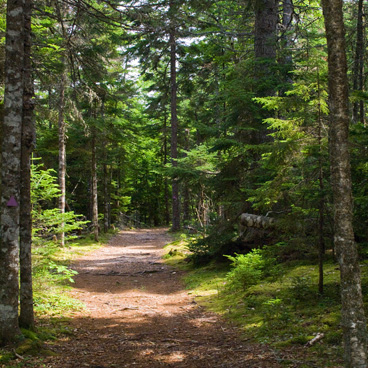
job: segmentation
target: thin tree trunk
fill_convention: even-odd
[[[334,241],[336,253],[340,267],[342,312],[341,323],[343,328],[345,355],[345,368],[367,368],[367,335],[361,286],[361,279],[357,248],[355,243],[352,223],[353,211],[348,134],[349,122],[347,64],[346,57],[345,34],[342,6],[342,0],[322,0],[323,11],[325,20],[328,54],[328,66],[330,122],[329,141],[331,168],[331,181],[333,192],[334,214]]]
[[[171,158],[173,167],[177,167],[178,149],[177,150],[178,142],[178,129],[177,106],[177,96],[176,65],[176,48],[175,29],[175,25],[173,19],[172,21],[169,38],[170,50],[170,59],[171,103]],[[178,179],[174,178],[172,182],[172,231],[178,231],[180,228],[179,186]],[[173,1],[170,1],[170,10],[174,11]]]
[[[109,229],[110,223],[110,216],[109,218],[110,213],[109,208],[110,208],[109,185],[109,178],[110,176],[108,172],[107,161],[107,143],[105,139],[103,146],[103,190],[104,196],[103,194],[104,204],[104,233],[107,233]],[[105,114],[105,106],[104,97],[102,98],[101,109],[101,119],[104,120]]]
[[[184,183],[183,188],[183,221],[188,225],[190,221],[190,198],[189,187],[188,183]],[[189,152],[190,138],[190,133],[189,129],[186,129],[185,140],[185,150]]]
[[[165,224],[169,226],[170,220],[169,199],[169,189],[168,180],[166,176],[165,175],[164,182],[164,188],[165,208]],[[168,161],[167,137],[167,116],[166,109],[165,107],[164,116],[164,159],[163,163],[165,167]]]
[[[319,240],[318,243],[319,265],[319,276],[318,289],[320,294],[323,294],[324,290],[324,257],[325,253],[324,230],[324,215],[325,207],[324,184],[323,166],[322,149],[322,120],[321,99],[321,95],[319,69],[317,71],[318,101],[318,134],[319,156],[318,163],[319,161],[319,190],[320,194],[319,205],[318,214],[319,212],[318,227],[318,236]]]
[[[364,79],[363,71],[364,69],[364,38],[363,15],[363,0],[359,0],[358,3],[357,28],[357,35],[355,55],[354,61],[353,80],[353,89],[361,92],[363,91]],[[355,123],[359,121],[359,117],[361,123],[364,124],[364,104],[363,99],[359,101],[355,101],[353,105],[353,120]]]
[[[31,189],[30,185],[31,179],[31,155],[35,142],[35,128],[33,116],[34,105],[33,100],[34,93],[33,84],[31,58],[31,14],[32,8],[30,0],[26,0],[24,11],[24,36],[25,40],[24,49],[24,95],[23,112],[22,135],[21,162],[21,180],[20,213],[20,313],[19,320],[20,326],[30,329],[34,327],[33,291],[32,282],[32,264],[31,260],[32,236],[32,219],[31,214],[32,210],[31,197]]]
[[[58,129],[59,151],[59,187],[60,191],[59,204],[59,209],[62,216],[64,216],[65,212],[66,188],[65,180],[66,174],[66,126],[64,117],[65,105],[65,97],[66,75],[66,71],[64,70],[61,75],[59,87],[59,100],[58,123]],[[60,245],[63,246],[65,245],[65,235],[64,231],[59,234]],[[64,222],[62,222],[60,226],[64,227]]]
[[[107,233],[109,229],[109,195],[108,184],[109,178],[107,166],[106,162],[104,162],[103,167],[104,176],[103,181],[104,201],[104,232]]]
[[[21,334],[18,323],[19,272],[19,197],[21,143],[23,98],[23,76],[24,42],[23,38],[24,10],[23,0],[7,0],[7,15],[5,77],[4,110],[4,118],[3,122],[1,182],[2,186],[0,216],[0,344],[14,340]]]
[[[97,172],[96,149],[96,133],[95,128],[92,129],[91,150],[92,155],[91,160],[91,165],[92,187],[92,221],[94,236],[95,241],[99,241],[99,235],[98,212],[98,203],[97,180]]]

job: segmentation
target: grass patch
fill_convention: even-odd
[[[310,263],[293,261],[288,263],[273,265],[275,273],[268,269],[257,274],[256,282],[247,284],[243,288],[232,281],[233,273],[230,264],[222,264],[211,263],[202,267],[195,267],[184,260],[188,257],[185,238],[180,241],[175,241],[167,246],[166,262],[172,265],[186,270],[185,282],[190,294],[195,296],[197,302],[210,310],[219,314],[239,327],[249,341],[266,343],[277,349],[296,349],[303,346],[303,354],[307,354],[311,360],[318,358],[320,366],[327,367],[342,363],[342,332],[340,326],[340,309],[339,272],[337,264],[331,261],[327,262],[324,266],[324,280],[325,288],[323,296],[318,294],[318,267]],[[312,347],[304,348],[305,344],[319,333],[323,333],[325,337]],[[368,266],[362,265],[363,280],[368,281]],[[241,277],[248,276],[244,272]]]

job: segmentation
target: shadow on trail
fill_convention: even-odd
[[[163,367],[212,368],[231,368],[262,367],[273,368],[280,367],[275,358],[273,352],[264,347],[242,343],[235,329],[228,326],[217,317],[206,312],[195,304],[192,297],[188,295],[176,271],[162,263],[163,246],[171,240],[162,228],[149,230],[125,231],[115,236],[108,245],[78,260],[73,267],[78,271],[73,288],[73,295],[86,304],[86,311],[76,314],[70,323],[74,333],[56,348],[61,359],[50,358],[46,367],[63,368],[89,367],[94,368],[130,367],[151,368]]]
[[[266,351],[263,346],[247,345],[239,340],[232,328],[224,327],[213,317],[203,315],[197,308],[168,316],[162,315],[149,316],[145,315],[138,321],[133,322],[123,318],[89,318],[75,319],[73,323],[75,327],[75,336],[70,338],[70,344],[64,345],[64,349],[73,344],[73,356],[79,356],[78,361],[69,358],[54,367],[67,368],[87,366],[87,367],[134,367],[149,368],[164,367],[211,368],[280,367],[276,361],[274,352]]]

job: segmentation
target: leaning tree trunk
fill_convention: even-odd
[[[177,167],[177,163],[178,151],[177,147],[178,143],[178,129],[177,106],[177,92],[176,69],[176,50],[175,27],[173,19],[170,30],[169,40],[170,48],[170,64],[171,86],[171,158],[173,167]],[[172,183],[172,230],[177,232],[180,228],[180,224],[179,187],[178,179],[174,176]],[[170,10],[173,10],[173,3],[171,0],[170,5]]]
[[[368,364],[367,359],[367,335],[361,286],[361,280],[357,248],[355,243],[352,223],[353,217],[352,188],[350,168],[348,133],[349,124],[347,64],[346,57],[345,34],[342,6],[342,0],[322,0],[323,11],[325,20],[328,54],[328,68],[330,121],[329,142],[331,169],[331,181],[333,192],[334,214],[334,240],[335,248],[340,267],[342,312],[341,322],[343,329],[345,355],[345,366],[349,368],[366,368]]]
[[[34,105],[33,98],[34,94],[32,73],[31,56],[31,0],[26,0],[24,11],[24,36],[25,40],[24,49],[24,95],[23,112],[22,135],[21,162],[20,215],[20,311],[19,322],[20,326],[30,329],[34,327],[33,292],[32,281],[32,265],[31,258],[32,236],[32,219],[31,214],[32,210],[31,197],[31,189],[30,185],[31,179],[31,155],[35,142],[35,129],[33,115]]]
[[[23,28],[24,21],[23,16],[24,4],[22,0],[7,0],[7,15],[5,77],[4,110],[4,118],[3,122],[1,182],[2,188],[0,207],[0,344],[9,341],[13,341],[21,334],[18,323],[19,270],[19,195],[21,142],[23,99],[23,67],[24,51]]]

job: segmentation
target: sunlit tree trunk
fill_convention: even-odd
[[[32,236],[32,219],[31,214],[32,210],[31,199],[31,190],[30,186],[31,178],[31,155],[35,142],[35,128],[33,114],[34,107],[33,98],[34,94],[32,73],[31,56],[31,0],[25,0],[24,17],[24,94],[23,112],[22,133],[21,164],[21,179],[20,212],[20,311],[19,322],[22,327],[29,328],[33,328],[34,324],[33,294],[32,279],[32,265],[31,258]]]
[[[5,72],[4,115],[2,134],[2,154],[1,183],[2,187],[0,209],[0,344],[15,340],[20,333],[18,321],[19,273],[19,212],[20,192],[19,188],[20,178],[21,137],[22,129],[23,93],[24,41],[23,36],[24,12],[24,0],[8,0],[7,7],[6,51]]]
[[[347,64],[346,58],[345,35],[342,6],[342,0],[322,0],[323,11],[325,20],[328,54],[328,65],[330,124],[329,141],[331,168],[331,181],[333,192],[334,214],[334,241],[336,254],[340,265],[342,313],[341,322],[343,328],[345,356],[345,368],[364,368],[368,367],[367,358],[367,342],[366,319],[364,313],[360,272],[357,249],[354,239],[354,235],[352,223],[353,211],[348,134],[349,122]]]

